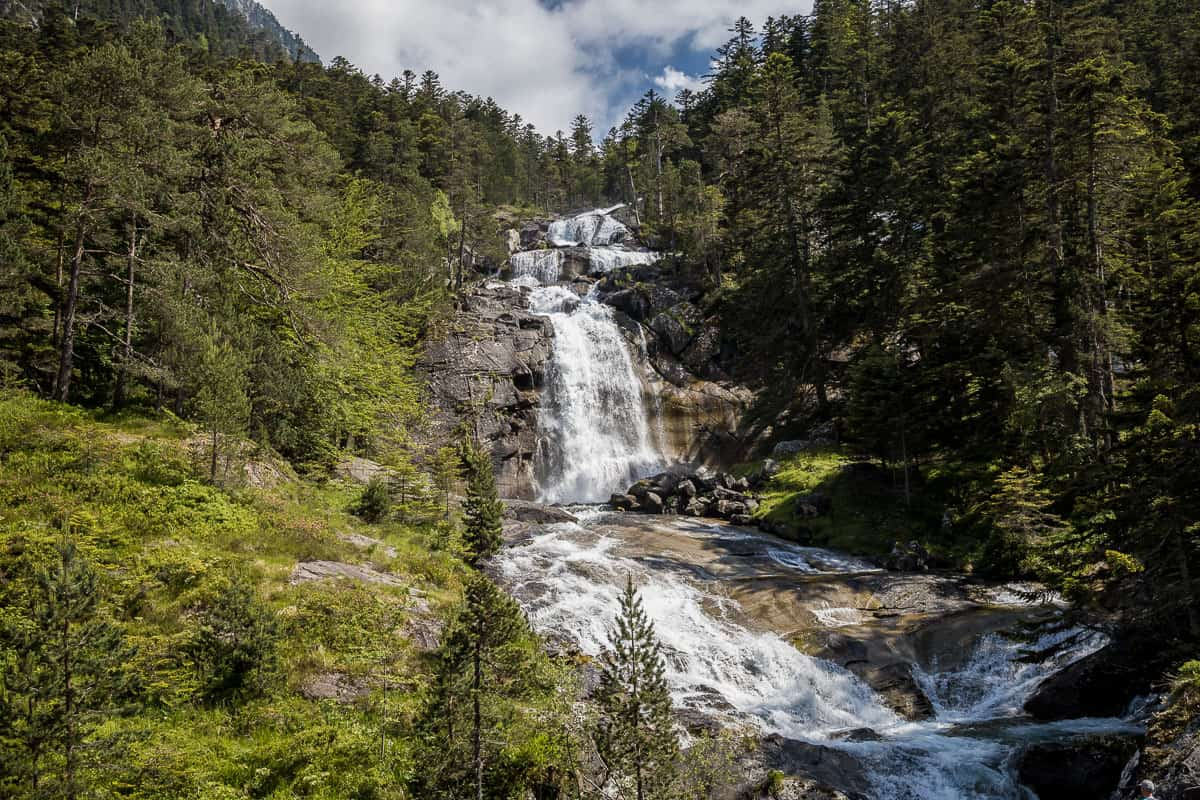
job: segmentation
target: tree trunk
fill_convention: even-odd
[[[218,459],[218,432],[217,427],[214,423],[211,428],[211,449],[210,472],[210,481],[215,484],[216,482]]]
[[[475,778],[476,800],[483,800],[483,761],[481,741],[481,703],[480,699],[481,685],[481,637],[477,636],[473,652],[473,723],[472,740]]]
[[[455,289],[461,289],[463,282],[466,231],[468,223],[467,215],[464,209],[463,218],[460,225],[460,235],[458,251],[458,259],[457,274],[455,280]]]
[[[137,246],[138,228],[136,215],[131,219],[127,264],[125,310],[125,324],[122,345],[121,359],[114,391],[113,406],[117,411],[126,404],[129,367],[132,357],[132,341],[134,322],[134,292],[137,255]]]
[[[75,784],[76,760],[75,746],[76,730],[74,685],[73,680],[73,664],[71,660],[72,649],[70,643],[70,620],[64,620],[62,624],[63,650],[62,674],[63,686],[63,717],[65,721],[64,773],[66,786],[64,797],[68,800],[75,800],[77,795]]]
[[[81,267],[84,254],[85,226],[82,215],[86,212],[81,208],[81,217],[78,222],[67,290],[63,305],[63,315],[59,365],[55,384],[54,399],[64,403],[69,399],[70,384],[73,367],[75,332],[75,320],[77,309]]]
[[[1057,127],[1059,123],[1059,103],[1057,87],[1057,49],[1055,39],[1055,8],[1052,2],[1048,9],[1047,29],[1045,33],[1046,87],[1044,130],[1044,144],[1045,150],[1044,173],[1046,184],[1047,244],[1050,262],[1050,277],[1053,287],[1055,332],[1059,368],[1062,373],[1077,373],[1077,358],[1071,302],[1072,291],[1067,278],[1066,271],[1061,204],[1059,196],[1059,169],[1057,159]]]
[[[1188,560],[1188,550],[1182,532],[1175,528],[1172,533],[1179,566],[1180,583],[1184,593],[1184,601],[1189,627],[1189,631],[1193,640],[1200,640],[1200,599],[1197,598]]]
[[[638,210],[638,201],[636,188],[631,167],[627,163],[626,167],[631,193],[631,206],[633,211],[635,223],[640,230],[641,225],[640,216]]]

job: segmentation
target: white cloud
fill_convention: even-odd
[[[676,93],[684,89],[688,89],[694,92],[704,88],[704,82],[700,77],[687,74],[668,64],[660,75],[654,78],[654,84],[661,88],[669,99],[673,99]]]
[[[597,131],[604,130],[622,115],[628,102],[645,91],[648,76],[617,61],[618,48],[641,48],[645,60],[665,62],[680,45],[706,53],[725,40],[732,21],[743,14],[759,24],[767,15],[808,11],[812,0],[790,3],[779,0],[564,0],[550,9],[536,0],[342,0],[265,0],[283,24],[299,33],[327,61],[341,54],[370,74],[378,73],[387,80],[406,69],[438,71],[445,86],[495,98],[503,107],[534,123],[544,134],[567,128],[575,114],[585,113],[595,121]],[[654,82],[676,80],[673,75],[695,80],[668,66]]]

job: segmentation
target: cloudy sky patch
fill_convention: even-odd
[[[759,25],[769,15],[808,13],[812,0],[791,3],[780,0],[439,0],[264,0],[284,25],[300,34],[327,62],[340,54],[367,72],[388,80],[408,68],[418,73],[431,68],[440,74],[445,87],[495,98],[504,108],[534,123],[544,134],[567,129],[574,115],[582,112],[592,118],[598,136],[621,119],[630,104],[651,87],[672,97],[681,88],[697,89],[714,49],[728,38],[727,29],[743,14]]]

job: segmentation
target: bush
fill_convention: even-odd
[[[369,522],[376,523],[386,518],[391,512],[392,502],[386,477],[376,476],[371,478],[369,482],[364,488],[360,497],[352,509],[352,513]]]
[[[209,703],[241,699],[259,694],[268,687],[276,672],[277,662],[276,649],[278,634],[274,616],[259,597],[253,585],[245,578],[239,575],[215,587],[215,593],[195,611],[195,626],[183,649],[201,678],[201,698]]]

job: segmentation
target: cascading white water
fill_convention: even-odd
[[[547,284],[559,281],[564,258],[562,251],[556,250],[534,250],[515,253],[510,258],[513,278],[534,278],[538,283]]]
[[[970,656],[952,668],[914,665],[914,677],[935,707],[935,719],[918,723],[902,720],[859,678],[840,666],[803,654],[778,634],[759,629],[716,579],[678,559],[628,551],[628,542],[610,528],[599,528],[600,512],[587,509],[580,524],[550,525],[525,543],[504,550],[494,562],[502,580],[525,607],[534,626],[544,634],[569,641],[592,657],[605,649],[625,577],[633,576],[667,655],[668,677],[675,704],[729,722],[844,751],[859,764],[871,798],[882,800],[1031,800],[1030,793],[1015,782],[1011,761],[1021,742],[1086,732],[1129,730],[1120,720],[1080,720],[1041,726],[1018,719],[1024,701],[1047,675],[1104,644],[1104,636],[1074,627],[1050,632],[1028,645],[993,633],[980,638]],[[529,309],[550,319],[556,333],[540,419],[543,436],[538,454],[544,502],[601,502],[636,479],[664,468],[664,459],[656,445],[655,403],[647,401],[633,361],[637,350],[624,335],[610,307],[559,284],[565,253],[551,248],[512,255],[513,284],[529,287]],[[658,526],[682,537],[714,537],[707,547],[738,543],[738,558],[769,574],[781,570],[799,580],[878,571],[871,563],[832,551],[794,546],[753,532],[678,519]],[[547,239],[556,247],[586,248],[591,274],[655,262],[659,254],[623,246],[630,232],[605,209],[552,223]],[[846,629],[868,622],[868,612],[821,601],[806,609],[823,627]],[[846,730],[871,728],[879,741],[843,741]],[[1017,606],[1021,593],[997,591],[989,603]]]
[[[592,247],[589,251],[589,270],[595,274],[606,273],[617,269],[653,263],[660,259],[660,254],[650,251],[631,250],[617,247]]]
[[[736,602],[723,594],[721,580],[709,578],[674,559],[639,552],[621,536],[619,524],[597,511],[583,511],[580,524],[549,525],[530,540],[501,552],[495,564],[502,581],[524,605],[536,630],[571,642],[583,653],[594,656],[606,647],[625,577],[632,576],[664,648],[674,704],[769,733],[843,750],[861,764],[871,797],[880,800],[1029,800],[1030,794],[1015,782],[1011,761],[1021,742],[1088,732],[1132,730],[1119,720],[1081,720],[1043,725],[1022,721],[1014,715],[1040,681],[1058,669],[1105,644],[1103,635],[1077,628],[1052,631],[1027,644],[995,635],[983,637],[967,661],[942,673],[935,664],[917,675],[935,705],[936,719],[918,723],[901,720],[856,676],[836,665],[803,654],[778,635],[756,629]],[[737,542],[740,562],[753,561],[748,569],[788,569],[800,580],[814,574],[860,573],[870,565],[831,551],[798,547],[752,532],[672,518],[654,529],[690,539],[712,537],[710,548]],[[843,742],[838,734],[865,726],[883,737],[879,741]],[[845,621],[831,618],[827,624],[840,626]]]
[[[900,723],[895,714],[881,705],[868,687],[843,668],[802,654],[776,634],[754,631],[736,619],[736,605],[684,574],[617,554],[618,541],[573,524],[553,526],[526,544],[505,550],[496,561],[505,584],[524,604],[533,625],[543,632],[570,637],[583,654],[595,656],[607,647],[625,577],[632,576],[667,655],[667,673],[675,704],[723,716],[730,705],[747,720],[760,724],[763,728],[797,738],[823,739],[834,731],[863,726],[890,727]]]
[[[533,289],[528,303],[532,312],[549,316],[555,332],[551,364],[540,423],[545,436],[539,457],[544,502],[600,502],[637,479],[662,469],[665,461],[657,447],[642,390],[626,340],[614,318],[612,309],[596,300],[592,294],[582,298],[563,286],[546,286]]]
[[[623,206],[618,205],[607,209],[599,209],[569,218],[554,221],[549,227],[548,240],[555,246],[608,246],[624,241],[630,234],[629,228],[610,215]]]

